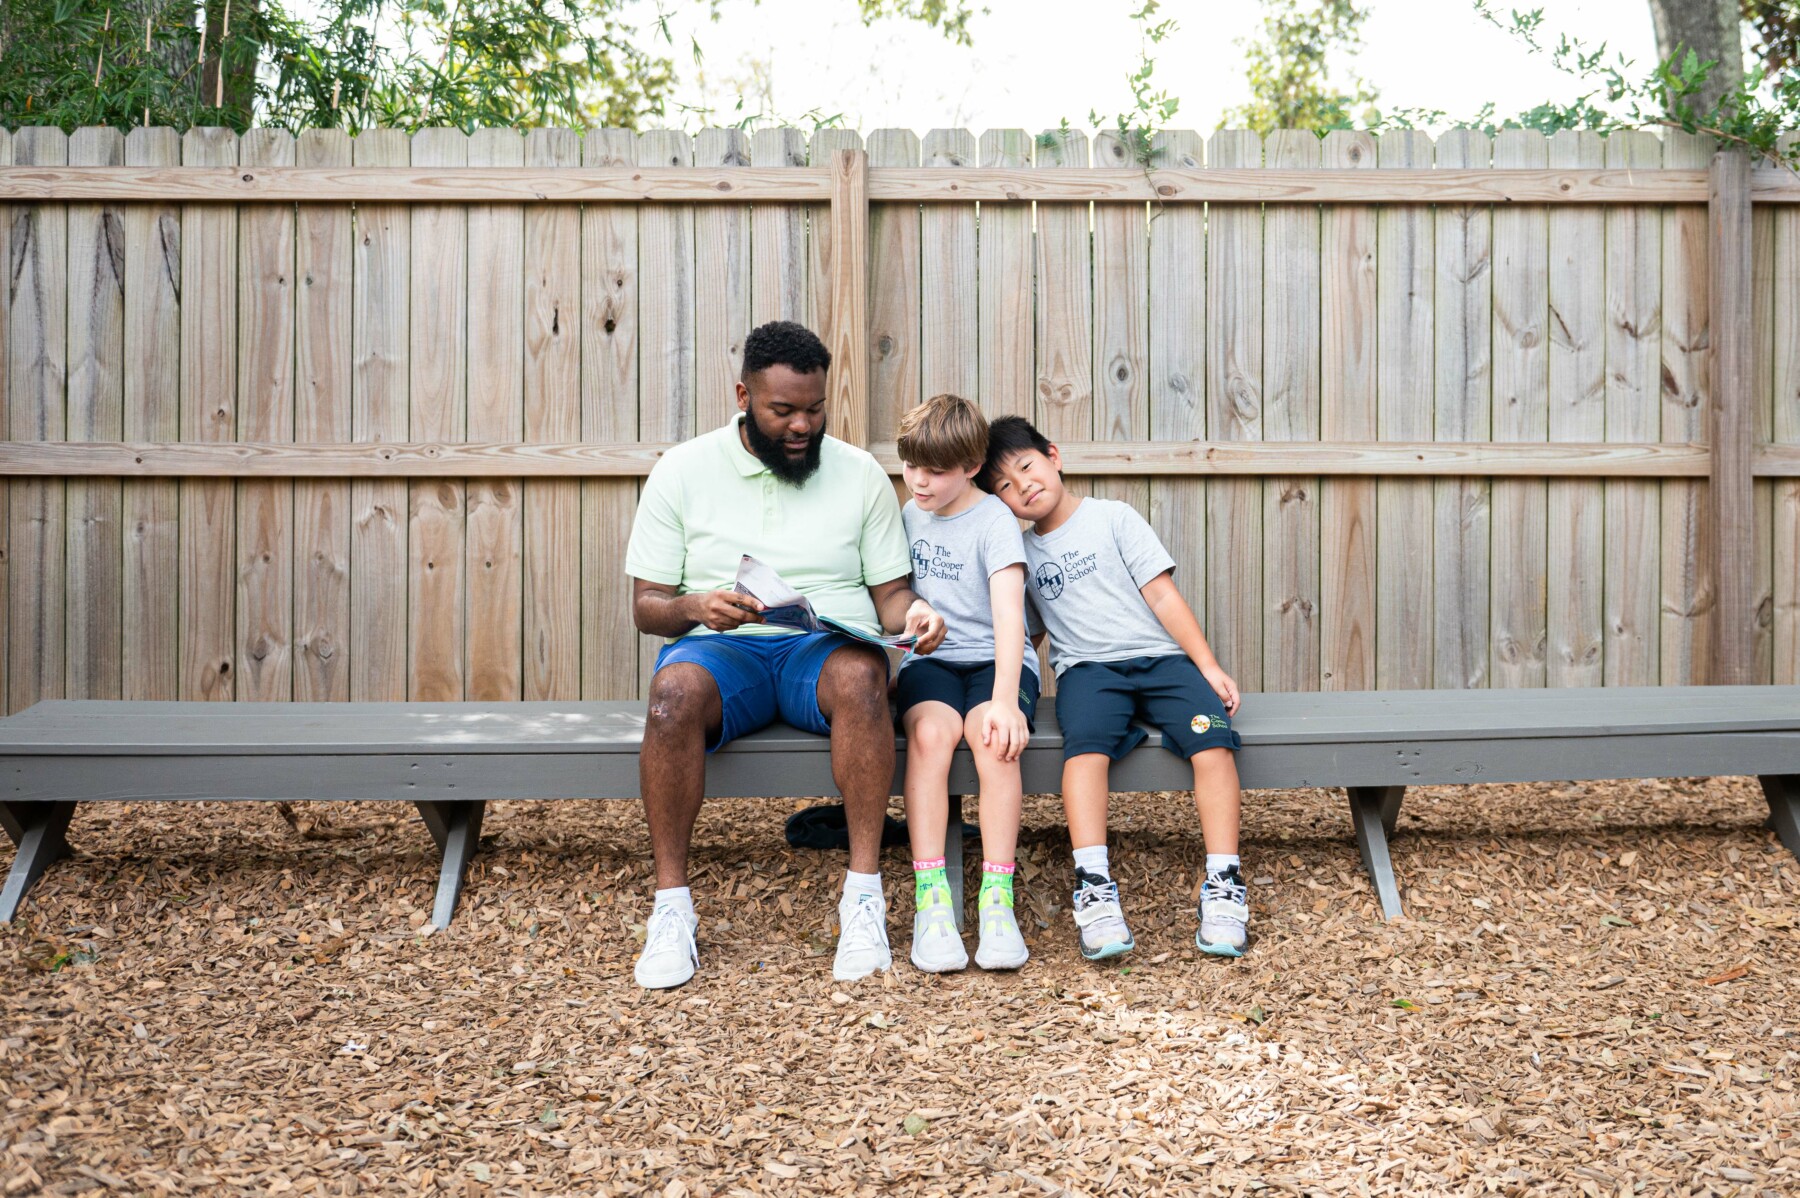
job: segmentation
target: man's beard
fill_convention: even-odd
[[[763,433],[753,414],[746,413],[743,422],[747,442],[754,455],[782,482],[799,487],[819,468],[825,431],[824,423],[810,440],[804,456],[799,459],[791,459],[781,441],[769,437]]]

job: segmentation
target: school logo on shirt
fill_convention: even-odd
[[[1046,562],[1035,570],[1034,578],[1040,595],[1047,600],[1055,600],[1064,590],[1064,576],[1061,567],[1053,562]]]
[[[924,578],[928,572],[932,548],[929,542],[922,538],[913,542],[911,546],[911,555],[915,577]]]

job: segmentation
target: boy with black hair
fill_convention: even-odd
[[[1237,853],[1240,791],[1234,753],[1242,745],[1230,722],[1241,701],[1236,683],[1218,664],[1191,610],[1171,580],[1174,561],[1146,521],[1126,503],[1070,494],[1063,485],[1059,450],[1025,419],[1009,415],[990,424],[987,456],[977,482],[1033,527],[1025,536],[1031,606],[1051,640],[1051,660],[1058,682],[1056,710],[1064,741],[1064,798],[1076,870],[1074,913],[1084,957],[1099,959],[1123,954],[1135,947],[1109,866],[1106,838],[1109,766],[1146,737],[1134,721],[1141,719],[1161,729],[1164,747],[1193,763],[1195,800],[1207,852],[1195,944],[1210,955],[1240,957],[1247,942],[1247,897]]]

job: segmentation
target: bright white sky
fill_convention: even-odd
[[[715,109],[722,124],[736,123],[736,100],[760,72],[769,82],[774,112],[793,121],[813,109],[865,131],[883,127],[935,128],[1054,127],[1062,117],[1085,128],[1090,109],[1116,114],[1131,101],[1125,76],[1138,62],[1138,26],[1130,17],[1142,0],[983,0],[991,12],[971,22],[972,48],[959,47],[920,24],[892,19],[864,28],[852,0],[724,0],[719,23],[708,22],[698,4],[661,0],[669,14],[681,103]],[[1488,98],[1507,116],[1549,99],[1569,102],[1582,90],[1515,39],[1478,18],[1468,0],[1370,0],[1364,51],[1350,66],[1380,91],[1381,105],[1444,109],[1454,116],[1471,114]],[[1181,100],[1173,126],[1211,131],[1225,109],[1246,100],[1245,74],[1236,40],[1260,31],[1262,10],[1256,0],[1165,0],[1160,14],[1179,20],[1179,31],[1156,48],[1156,82]],[[1647,74],[1656,56],[1647,0],[1531,0],[1546,7],[1546,45],[1563,32],[1637,60],[1632,77]],[[658,0],[634,0],[642,36],[653,32]],[[705,121],[671,110],[669,125],[695,129]],[[703,61],[694,65],[689,38],[698,39]],[[745,97],[746,113],[763,107],[754,95]],[[1526,0],[1495,0],[1499,11]]]

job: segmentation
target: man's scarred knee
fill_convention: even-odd
[[[647,710],[647,724],[673,728],[686,726],[703,719],[709,697],[707,688],[712,682],[703,670],[683,664],[670,667],[658,672],[652,681]]]

